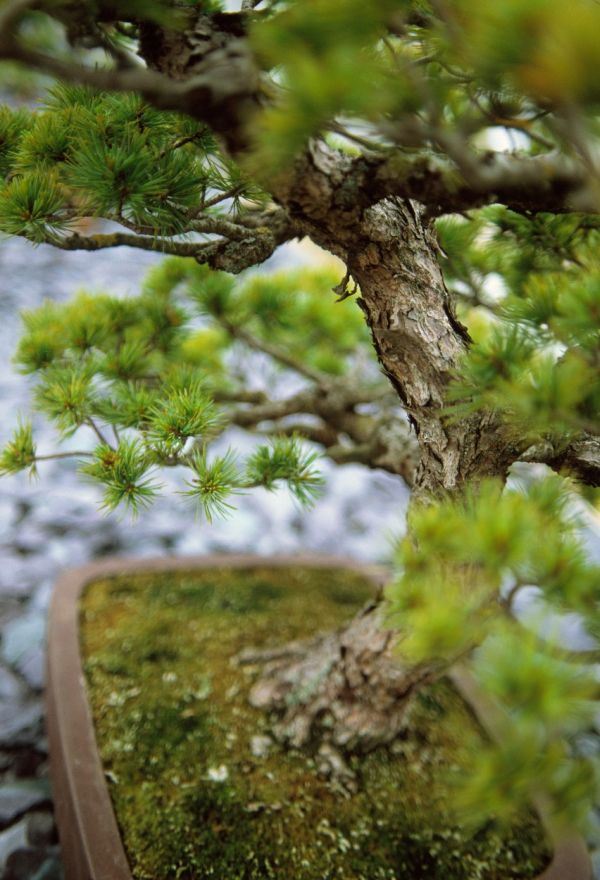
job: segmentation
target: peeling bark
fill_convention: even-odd
[[[315,144],[299,162],[294,177],[283,185],[277,194],[295,224],[317,243],[343,259],[361,291],[360,301],[382,369],[397,393],[414,426],[421,454],[414,482],[415,496],[424,500],[438,493],[458,490],[468,482],[488,476],[504,477],[518,453],[491,414],[476,415],[453,423],[445,418],[443,394],[470,341],[466,329],[458,321],[439,266],[435,231],[424,205],[396,197],[371,201],[367,166],[358,176],[355,161],[320,144]]]
[[[286,645],[282,649],[265,653],[245,651],[237,659],[242,664],[265,664],[261,675],[251,692],[250,701],[253,706],[275,715],[272,731],[276,739],[293,747],[313,749],[321,757],[321,770],[338,776],[350,777],[343,756],[348,753],[365,753],[379,746],[392,743],[406,723],[410,697],[416,689],[438,673],[433,666],[403,666],[395,654],[396,634],[384,626],[380,601],[369,605],[343,630],[318,636],[311,640]]]

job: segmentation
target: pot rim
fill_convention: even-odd
[[[48,635],[46,703],[51,776],[56,814],[67,880],[133,880],[119,831],[98,749],[91,710],[87,695],[79,637],[79,600],[85,588],[93,581],[133,573],[155,573],[173,571],[190,571],[215,568],[280,567],[298,566],[345,569],[362,572],[380,586],[386,581],[386,569],[344,557],[314,553],[302,553],[297,555],[213,554],[194,556],[136,558],[128,557],[110,557],[65,571],[55,582],[49,614]],[[548,828],[542,810],[535,806],[554,846],[553,858],[548,867],[536,880],[592,880],[591,861],[583,839],[576,834],[556,839]],[[465,668],[455,668],[448,676],[492,739],[502,739],[502,719],[496,706],[482,693]]]

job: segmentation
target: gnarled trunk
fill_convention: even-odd
[[[360,301],[382,369],[396,390],[416,432],[420,453],[411,504],[424,503],[442,493],[459,493],[465,485],[491,475],[503,478],[518,454],[491,415],[476,415],[450,423],[444,416],[444,396],[448,384],[471,339],[457,318],[440,269],[435,231],[421,204],[394,198],[368,204],[354,199],[344,174],[345,160],[319,145],[313,146],[293,181],[278,195],[303,233],[343,259],[360,287]],[[274,734],[294,747],[311,746],[321,755],[324,767],[342,777],[348,776],[344,755],[391,742],[402,729],[413,692],[444,670],[438,666],[406,666],[395,649],[396,635],[384,626],[385,607],[383,600],[358,615],[343,631],[319,636],[309,643],[288,646],[275,656],[270,655],[252,692],[252,703],[274,714]]]
[[[422,503],[439,494],[460,492],[466,484],[490,475],[503,477],[518,454],[490,414],[476,415],[452,423],[444,418],[444,392],[469,342],[468,333],[457,319],[441,273],[435,231],[423,205],[396,196],[381,200],[371,189],[370,160],[353,158],[313,141],[288,174],[273,183],[273,195],[287,213],[298,236],[307,235],[317,244],[341,258],[360,287],[360,304],[369,327],[380,364],[398,394],[418,438],[420,457],[413,489],[413,503]],[[344,631],[320,636],[305,645],[289,645],[276,656],[269,655],[252,695],[254,704],[274,713],[276,734],[294,746],[309,745],[330,751],[331,765],[343,766],[338,750],[364,750],[392,740],[402,727],[411,693],[436,672],[430,668],[404,668],[394,653],[394,637],[383,625],[383,609],[376,605],[355,618]],[[240,70],[252,62],[241,51],[237,33],[217,31],[206,36],[204,16],[199,15],[197,24],[173,43],[149,29],[142,46],[150,65],[177,78],[198,77],[200,81],[209,56]],[[248,100],[234,119],[215,118],[218,131],[240,131],[258,96],[257,71],[246,77]],[[246,149],[242,136],[227,139],[234,153]],[[218,104],[224,113],[229,105],[226,95],[220,95]]]
[[[402,729],[409,697],[415,689],[436,674],[433,667],[403,666],[395,652],[396,634],[385,627],[383,602],[375,601],[363,609],[346,627],[338,631],[319,635],[310,640],[289,644],[280,649],[263,653],[250,650],[239,655],[239,662],[263,665],[262,673],[251,692],[251,704],[275,715],[273,731],[277,739],[296,747],[312,747],[343,752],[367,752],[377,746],[391,742]]]

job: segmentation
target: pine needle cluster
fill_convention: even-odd
[[[97,216],[155,239],[153,250],[160,238],[194,233],[209,192],[211,201],[216,204],[220,192],[233,200],[229,208],[235,210],[243,199],[250,203],[262,201],[263,193],[242,175],[237,165],[224,158],[208,128],[182,115],[156,110],[135,94],[109,95],[80,86],[58,84],[49,90],[41,110],[0,107],[0,232],[23,236],[35,243],[64,244],[64,239],[78,230],[81,219]]]
[[[331,315],[325,304],[334,279],[329,270],[268,275],[241,279],[172,257],[149,274],[138,296],[126,299],[82,292],[66,303],[47,301],[36,310],[23,313],[24,332],[14,358],[21,371],[35,377],[32,405],[56,427],[59,438],[67,439],[82,431],[98,439],[95,450],[71,453],[81,461],[81,472],[102,487],[104,508],[111,510],[121,505],[135,513],[152,502],[161,489],[158,474],[163,467],[180,467],[188,471],[186,495],[208,519],[229,513],[234,495],[261,486],[271,491],[284,484],[303,507],[312,504],[322,485],[315,452],[305,449],[297,436],[276,437],[259,447],[242,462],[232,450],[223,455],[213,454],[210,445],[222,435],[231,421],[231,408],[247,397],[248,391],[231,369],[232,357],[253,346],[280,346],[288,358],[300,352],[300,341],[292,338],[304,321],[312,344],[305,362],[337,376],[348,367],[350,354],[367,341],[361,320],[343,309]],[[34,468],[38,459],[30,423],[19,425],[0,456],[0,471],[5,474]],[[50,451],[40,459],[72,454]]]
[[[513,426],[514,439],[525,447],[534,443],[550,442],[559,454],[581,431],[596,432],[600,407],[600,265],[597,254],[600,241],[600,228],[594,217],[576,214],[523,216],[497,206],[480,211],[473,220],[446,219],[440,223],[441,240],[445,250],[448,275],[461,298],[467,322],[476,324],[476,343],[465,360],[450,395],[455,417],[482,408],[502,413],[504,422]],[[495,303],[485,299],[491,278],[499,289]]]

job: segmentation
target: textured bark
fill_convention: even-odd
[[[487,476],[504,476],[518,454],[491,415],[477,415],[452,423],[444,417],[445,390],[470,341],[466,330],[457,319],[439,265],[435,231],[423,205],[396,197],[372,201],[367,176],[357,175],[354,161],[320,144],[315,144],[298,163],[295,175],[280,185],[277,196],[300,231],[343,259],[360,288],[360,301],[381,366],[397,393],[414,427],[419,449],[419,460],[413,480],[413,503],[421,503],[441,493],[459,492],[464,486]],[[414,690],[441,671],[433,668],[403,667],[393,652],[393,637],[382,625],[382,609],[378,607],[356,618],[343,632],[323,636],[304,646],[291,646],[268,664],[252,695],[253,704],[278,715],[275,734],[296,747],[320,743],[319,753],[333,773],[347,775],[343,752],[368,749],[391,741],[400,733]]]
[[[245,37],[246,16],[229,14],[209,16],[199,13],[185,30],[167,31],[156,25],[146,24],[141,27],[140,52],[150,67],[176,82],[189,81],[194,86],[185,94],[186,112],[207,121],[222,138],[233,155],[249,147],[248,125],[261,103],[262,93],[260,71]]]
[[[523,457],[524,460],[542,462],[559,472],[565,472],[573,476],[587,486],[600,487],[600,438],[586,433],[564,447],[556,449],[549,442],[540,447],[534,447],[528,450]]]
[[[444,392],[470,341],[466,330],[456,318],[453,304],[441,276],[435,232],[424,205],[395,197],[372,201],[368,165],[361,168],[360,174],[354,161],[320,144],[315,144],[299,162],[294,176],[283,184],[277,194],[300,230],[345,261],[361,292],[360,304],[364,312],[381,366],[397,393],[414,426],[421,454],[414,484],[416,495],[421,498],[459,489],[467,482],[490,476],[503,476],[518,454],[491,414],[477,415],[451,424],[444,416]]]
[[[311,748],[319,755],[321,771],[347,778],[351,775],[342,756],[350,752],[364,753],[393,741],[406,724],[409,699],[413,692],[436,674],[434,667],[418,666],[404,667],[394,653],[396,634],[385,628],[382,618],[382,607],[379,601],[368,606],[344,629],[303,642],[288,644],[280,650],[265,653],[248,651],[238,656],[239,663],[264,664],[263,673],[251,691],[250,701],[253,706],[274,714],[276,719],[271,730],[278,740],[297,748]]]

